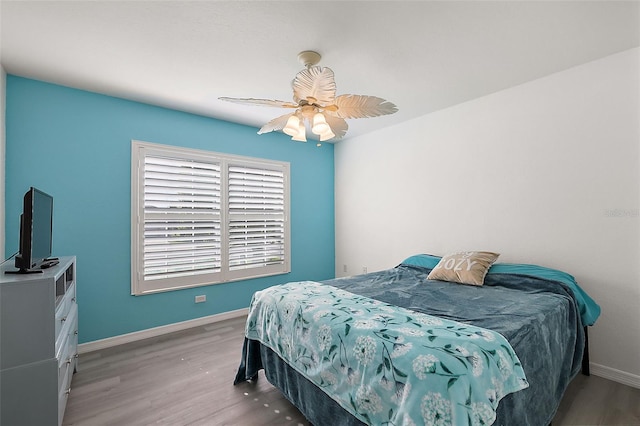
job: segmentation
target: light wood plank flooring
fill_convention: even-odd
[[[242,317],[86,354],[80,355],[78,371],[74,376],[63,424],[96,426],[111,425],[173,425],[177,426],[196,425],[208,426],[229,425],[309,425],[303,416],[274,388],[270,385],[261,373],[257,383],[232,384],[240,359],[245,317]],[[632,388],[594,376],[587,377],[579,375],[572,383],[553,422],[553,426],[568,425],[640,425],[640,389]]]

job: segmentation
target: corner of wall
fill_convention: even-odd
[[[0,63],[0,259],[4,259],[5,239],[5,134],[6,136],[5,127],[6,83],[6,74],[4,69]]]

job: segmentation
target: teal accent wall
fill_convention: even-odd
[[[31,185],[54,196],[53,255],[76,255],[79,311],[79,339],[82,343],[247,307],[254,292],[272,285],[293,281],[330,279],[335,276],[334,211],[334,173],[333,144],[297,143],[281,133],[257,135],[256,128],[9,75],[6,84],[6,233],[5,250],[7,257],[19,249],[18,229],[23,195]],[[291,273],[283,275],[141,296],[131,296],[130,291],[131,140],[137,140],[289,162],[291,167]],[[207,302],[195,305],[194,296],[207,295]]]

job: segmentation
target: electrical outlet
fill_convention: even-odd
[[[343,272],[346,273],[348,271],[347,266],[345,263],[343,266]]]
[[[206,302],[206,295],[197,295],[199,296],[195,296],[195,303],[201,303]]]
[[[363,274],[366,274],[368,272],[368,268],[365,266],[363,266],[362,271]]]

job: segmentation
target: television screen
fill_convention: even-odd
[[[37,267],[45,259],[51,255],[52,247],[53,197],[35,188],[31,187],[24,197],[23,212],[21,218],[20,243],[19,253],[15,258],[15,266],[21,270],[24,271]]]

